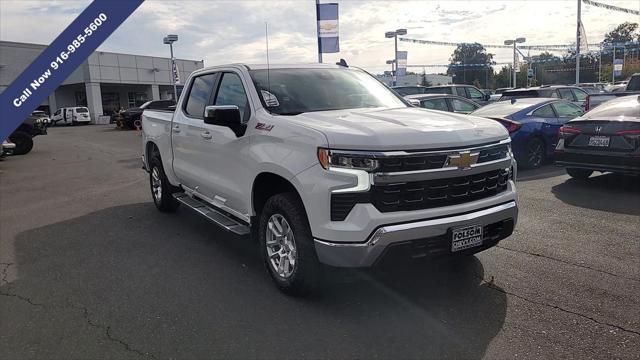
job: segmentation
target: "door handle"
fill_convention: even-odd
[[[212,134],[208,131],[203,131],[205,132],[201,132],[201,134],[200,134],[202,138],[208,140],[212,138]]]
[[[179,127],[179,125],[178,127],[177,125],[173,127],[172,130],[175,133],[179,133],[181,131]]]

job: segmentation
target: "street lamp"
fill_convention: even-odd
[[[513,81],[513,88],[517,88],[516,83],[517,85],[516,78],[516,63],[517,65],[516,44],[519,43],[523,43],[527,40],[523,37],[519,37],[514,40],[506,40],[504,41],[504,45],[513,45],[513,67],[512,71]]]
[[[392,70],[393,78],[393,86],[397,85],[396,84],[397,68],[397,51],[398,53],[397,36],[400,35],[406,35],[407,33],[407,29],[398,29],[394,31],[389,31],[385,32],[385,38],[394,38],[395,46],[395,51],[394,56],[396,67],[395,65],[395,70]]]
[[[175,65],[172,44],[177,41],[178,41],[178,35],[168,35],[162,39],[164,44],[168,44],[170,46],[171,64],[170,74],[171,76],[171,82],[173,83],[174,93],[174,99],[177,103],[178,99],[176,82],[173,73],[174,67]],[[177,72],[177,67],[176,70]]]

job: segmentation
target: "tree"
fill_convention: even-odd
[[[605,33],[604,43],[623,43],[635,40],[640,41],[640,33],[638,30],[638,23],[624,22],[616,27],[615,29],[606,34]]]
[[[450,64],[447,71],[447,75],[454,75],[456,83],[472,84],[475,80],[481,83],[485,83],[488,77],[493,76],[493,71],[491,67],[493,63],[493,54],[487,53],[485,48],[480,43],[464,43],[458,45],[454,51],[450,59]]]

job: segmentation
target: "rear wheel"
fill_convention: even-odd
[[[567,174],[573,178],[577,179],[584,180],[588,178],[592,175],[593,171],[592,170],[575,168],[566,168],[566,170]]]
[[[317,289],[321,283],[322,277],[322,266],[319,262],[316,254],[313,240],[304,207],[298,197],[292,193],[284,193],[275,195],[268,199],[260,215],[258,233],[259,242],[264,262],[272,279],[280,290],[290,295],[305,295]]]
[[[180,203],[173,197],[173,193],[179,191],[179,189],[170,184],[163,169],[161,160],[158,154],[153,154],[150,160],[150,186],[152,197],[157,208],[163,212],[174,212],[178,207]]]
[[[527,142],[526,149],[526,154],[524,159],[523,164],[526,168],[534,169],[540,167],[543,162],[545,158],[545,145],[543,141],[538,137],[534,137]]]
[[[23,155],[28,153],[32,150],[33,146],[33,139],[31,135],[25,132],[21,131],[16,131],[8,137],[16,146],[13,152],[14,155]]]

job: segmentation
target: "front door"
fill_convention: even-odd
[[[213,201],[213,204],[238,216],[250,213],[250,204],[245,200],[250,198],[247,194],[247,189],[251,189],[252,183],[249,170],[249,166],[246,161],[250,157],[246,152],[250,149],[248,136],[237,136],[229,127],[209,124],[205,124],[205,128],[211,137],[207,144],[207,151],[202,153],[201,161],[208,161],[217,166],[207,166],[207,181],[201,184],[201,193]],[[239,74],[232,72],[223,72],[218,82],[213,103],[215,105],[235,105],[239,108],[241,118],[245,123],[250,119],[251,113],[245,87]]]

